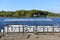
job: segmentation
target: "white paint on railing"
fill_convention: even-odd
[[[4,29],[5,32],[23,32],[23,25],[9,25],[9,27],[5,26],[5,29]],[[37,30],[38,32],[43,32],[43,30],[44,30],[44,32],[53,32],[53,26],[37,26]],[[27,25],[26,26],[24,25],[24,31],[27,30],[27,32],[33,32],[34,31],[35,26],[28,26]],[[59,32],[60,31],[60,28],[58,28],[58,27],[54,28],[54,32]],[[1,32],[4,32],[2,31],[3,29],[1,30]],[[20,29],[19,29],[20,28]],[[44,28],[44,29],[43,28]]]

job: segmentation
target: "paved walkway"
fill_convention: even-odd
[[[46,34],[46,33],[40,33],[38,35],[35,35],[34,33],[25,33],[24,35],[23,33],[13,33],[13,34],[9,34],[1,38],[0,40],[60,40],[60,33],[56,33],[56,34],[52,33],[50,34],[50,33]],[[29,35],[29,36],[28,36]],[[27,38],[28,37],[28,38]]]
[[[8,34],[1,38],[0,40],[26,40],[27,34],[26,33],[22,34],[24,33],[13,33],[11,34],[12,33]]]
[[[31,40],[60,40],[60,35],[50,34],[43,34],[37,35],[31,34],[30,38],[28,39]]]

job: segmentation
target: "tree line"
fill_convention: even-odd
[[[4,10],[0,11],[0,17],[60,17],[60,14],[58,14],[46,11],[38,10],[23,10],[11,11],[2,11]]]

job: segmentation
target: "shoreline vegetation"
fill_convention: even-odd
[[[2,10],[1,12],[0,10],[0,17],[13,17],[24,18],[37,17],[37,18],[41,17],[43,18],[56,17],[60,17],[60,14],[47,11],[37,10],[22,10],[10,11],[6,11]]]

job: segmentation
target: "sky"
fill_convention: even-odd
[[[60,0],[0,0],[0,12],[2,10],[6,11],[10,11],[23,10],[33,10],[31,9],[41,10],[50,11],[51,12],[60,13]]]

